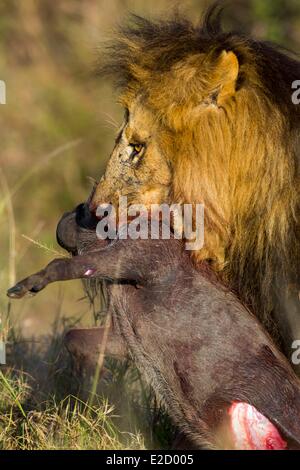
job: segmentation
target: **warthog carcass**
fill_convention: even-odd
[[[197,447],[225,449],[271,449],[300,448],[300,383],[286,359],[278,350],[257,319],[237,299],[233,293],[224,288],[205,262],[196,268],[179,240],[150,240],[115,239],[109,242],[97,239],[95,230],[96,220],[90,219],[84,204],[75,211],[64,216],[59,224],[57,233],[60,244],[74,255],[71,259],[55,259],[46,268],[18,283],[7,292],[10,297],[19,298],[28,293],[36,293],[52,282],[80,278],[98,278],[107,280],[108,301],[108,313],[111,317],[111,327],[106,339],[106,354],[118,356],[130,355],[143,375],[151,384],[158,397],[166,406],[170,415],[181,431],[187,435]],[[99,350],[103,337],[104,329],[72,330],[66,337],[68,349],[77,355],[95,356]]]

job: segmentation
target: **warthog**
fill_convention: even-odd
[[[57,234],[60,244],[73,254],[72,259],[55,259],[46,268],[18,283],[7,292],[10,297],[19,298],[28,293],[37,293],[51,282],[80,278],[107,279],[108,313],[112,318],[109,332],[104,329],[70,331],[66,339],[68,348],[74,353],[93,360],[99,352],[103,338],[107,355],[122,356],[129,354],[143,375],[151,384],[158,397],[166,406],[170,415],[181,431],[187,435],[197,447],[225,449],[269,449],[300,448],[300,383],[286,359],[278,350],[255,316],[228,290],[221,284],[205,262],[196,268],[179,240],[137,240],[117,238],[110,242],[99,240],[94,229],[97,221],[90,218],[84,204],[75,211],[64,216],[58,226]]]

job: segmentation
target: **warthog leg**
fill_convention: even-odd
[[[96,365],[101,354],[105,349],[105,355],[107,355],[119,359],[123,359],[127,357],[127,349],[122,337],[116,333],[112,331],[111,327],[109,327],[108,332],[103,326],[98,328],[89,328],[71,329],[66,334],[64,342],[67,349],[76,360],[83,362],[90,366],[94,366]]]
[[[56,259],[51,262],[43,269],[19,282],[7,291],[7,295],[12,298],[21,298],[28,294],[34,295],[46,287],[50,283],[57,281],[67,280],[79,278],[89,277],[96,271],[96,267],[88,255],[87,257],[77,257],[70,259]]]
[[[21,281],[7,291],[7,295],[12,298],[21,298],[28,294],[34,295],[53,282],[75,279],[97,277],[110,280],[122,280],[136,283],[143,282],[139,269],[136,263],[132,258],[133,247],[129,244],[120,241],[119,243],[109,245],[105,249],[97,250],[86,255],[76,256],[72,258],[64,258],[56,259],[49,263],[45,268]]]

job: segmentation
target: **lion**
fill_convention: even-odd
[[[244,303],[251,308],[290,358],[292,353],[293,339],[300,339],[300,310],[299,293],[300,237],[299,211],[300,205],[299,136],[300,108],[292,103],[292,83],[300,77],[300,63],[291,54],[275,45],[238,34],[222,30],[219,10],[214,6],[197,26],[178,15],[171,19],[151,21],[134,15],[128,25],[123,28],[107,50],[106,61],[100,73],[112,76],[119,91],[119,101],[125,110],[125,116],[105,172],[95,190],[89,209],[94,213],[99,204],[110,203],[117,205],[119,196],[128,196],[128,203],[159,204],[164,203],[193,204],[202,203],[205,207],[205,246],[191,254],[196,265],[205,260],[210,262],[226,284],[230,286]]]

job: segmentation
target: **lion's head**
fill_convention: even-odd
[[[299,133],[300,109],[292,103],[292,83],[300,77],[300,64],[275,46],[221,30],[218,17],[213,9],[200,25],[193,26],[188,20],[177,18],[170,20],[153,22],[134,16],[131,25],[123,30],[110,49],[105,70],[113,75],[120,89],[120,102],[125,108],[125,117],[106,171],[95,191],[91,206],[93,210],[101,203],[116,203],[119,195],[127,195],[130,202],[150,204],[163,202],[192,203],[205,203],[205,247],[195,254],[196,260],[211,259],[218,264],[244,300],[251,303],[261,317],[267,318],[274,302],[271,293],[271,285],[284,279],[293,282],[298,279],[299,261],[299,202],[300,198],[298,137]]]

